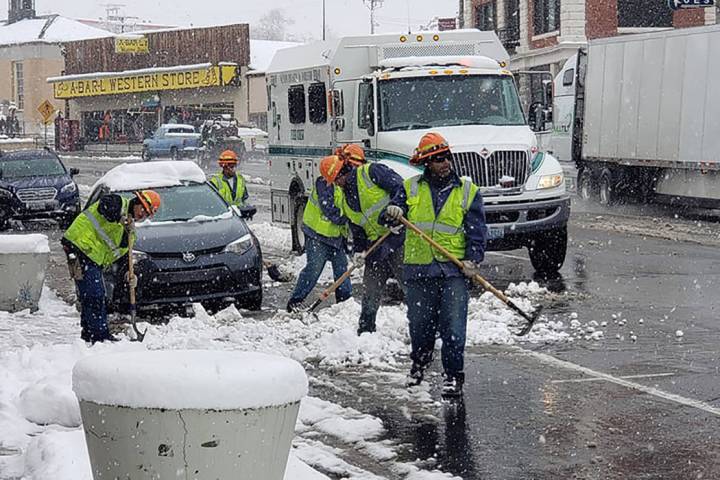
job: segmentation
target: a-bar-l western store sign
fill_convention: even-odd
[[[189,66],[185,69],[180,67],[139,70],[133,72],[109,73],[101,73],[95,76],[89,75],[68,76],[68,78],[58,77],[49,78],[48,81],[53,84],[55,99],[70,99],[74,98],[147,92],[196,88],[215,87],[237,84],[237,66],[233,64],[223,64],[218,66],[206,65]]]

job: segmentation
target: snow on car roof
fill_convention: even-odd
[[[195,128],[193,125],[185,124],[176,124],[170,123],[168,124],[162,124],[160,128],[168,129],[171,128],[185,128],[195,130]]]
[[[244,409],[283,405],[300,401],[307,394],[308,382],[304,369],[297,361],[285,357],[249,352],[204,350],[144,350],[90,356],[78,362],[73,369],[73,389],[79,399],[106,405],[113,405],[134,408],[201,409]]]
[[[105,185],[112,191],[124,191],[141,189],[173,186],[188,182],[204,183],[206,179],[204,172],[198,165],[191,161],[155,161],[139,163],[125,163],[113,168],[109,171],[94,184],[93,190],[100,185]]]

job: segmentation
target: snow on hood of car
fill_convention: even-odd
[[[284,405],[300,401],[308,393],[308,379],[302,366],[296,361],[286,357],[250,352],[203,350],[144,350],[91,356],[79,361],[73,369],[73,390],[79,399],[96,403],[134,408],[198,409],[245,409]]]
[[[155,161],[140,163],[124,163],[112,169],[99,179],[93,187],[93,191],[98,185],[105,185],[112,191],[125,191],[149,188],[169,187],[188,182],[204,183],[206,179],[204,172],[198,165],[191,161]]]
[[[40,253],[50,253],[49,245],[47,236],[43,234],[28,234],[24,235],[0,235],[0,254]]]

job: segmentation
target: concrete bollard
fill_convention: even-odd
[[[73,388],[79,401],[94,479],[152,480],[177,478],[198,480],[233,479],[283,480],[301,398],[307,394],[307,378],[302,367],[292,359],[256,353],[217,351],[186,350],[182,351],[137,351],[87,357],[76,364],[73,371]]]
[[[28,235],[0,235],[0,268],[3,280],[0,284],[0,310],[16,312],[26,309],[37,311],[44,281],[46,268],[50,252],[47,236],[40,234],[30,234]]]

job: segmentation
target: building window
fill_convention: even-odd
[[[555,31],[560,30],[560,0],[534,0],[534,34],[538,35]]]
[[[18,109],[19,110],[24,110],[24,77],[23,66],[22,62],[13,62],[12,67],[12,80],[13,98]]]
[[[673,11],[667,5],[667,0],[645,0],[641,2],[634,0],[618,0],[618,28],[636,28],[669,27],[673,27]]]
[[[314,83],[309,86],[308,91],[309,117],[311,122],[317,124],[325,123],[327,120],[327,101],[325,84],[318,82],[319,83]]]
[[[495,2],[493,1],[477,6],[475,9],[475,28],[485,31],[494,31],[496,27],[496,13]]]
[[[304,85],[294,85],[289,87],[288,92],[289,121],[293,124],[299,124],[307,122],[306,121],[305,94]]]

